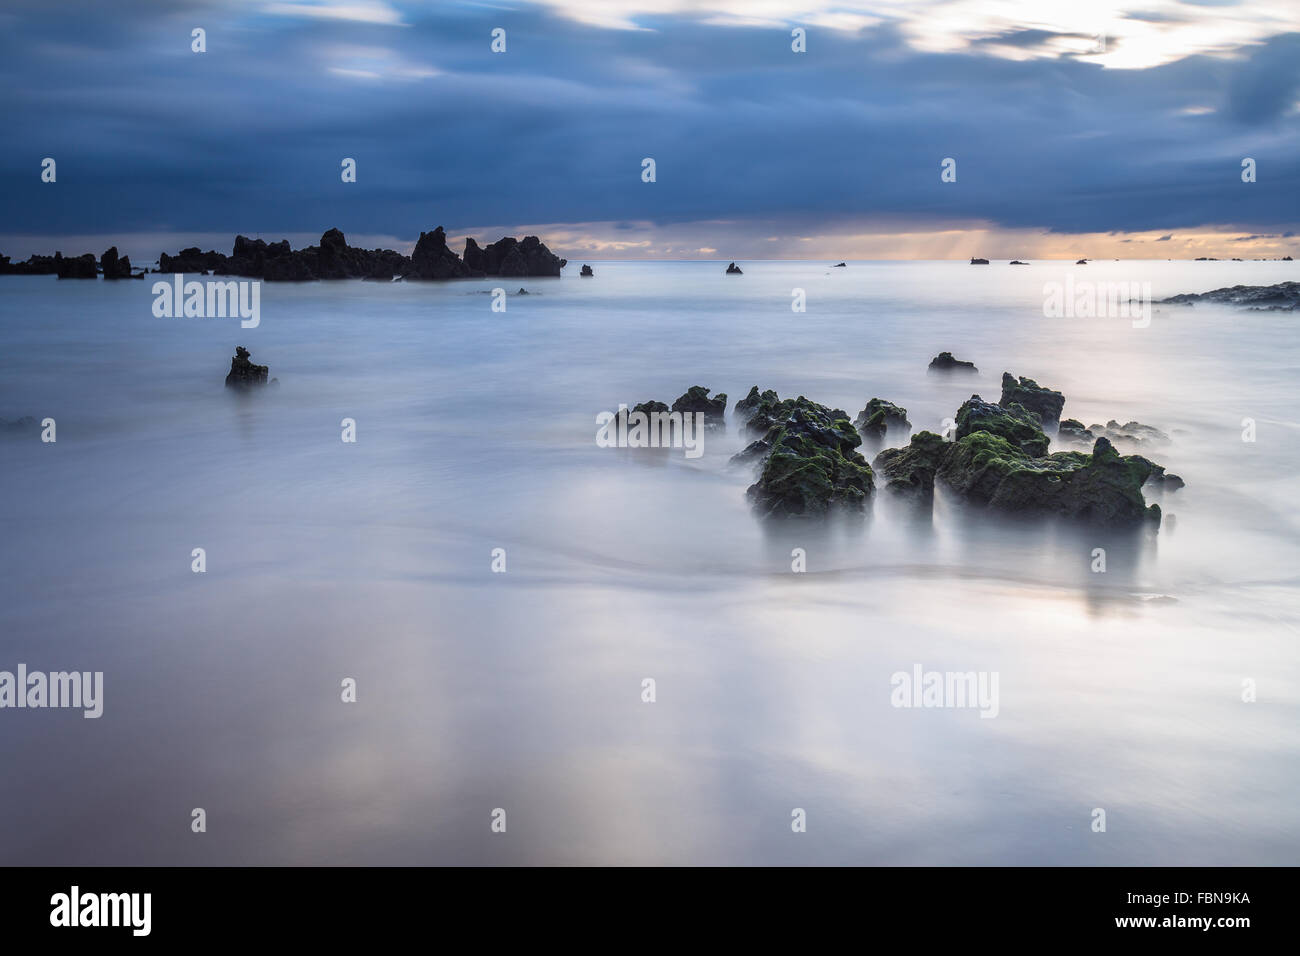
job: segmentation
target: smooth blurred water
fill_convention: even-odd
[[[1154,296],[1296,279],[1294,263],[1121,262],[1005,264],[752,262],[735,278],[719,262],[596,262],[594,277],[452,283],[263,285],[260,328],[243,331],[235,319],[155,319],[150,284],[0,278],[0,418],[55,417],[58,441],[1,435],[0,668],[104,670],[104,717],[90,721],[71,711],[0,710],[0,863],[628,863],[1283,864],[1298,858],[1300,541],[1295,514],[1300,348],[1295,315],[1157,306],[1149,329],[1122,319],[1044,319],[1045,281],[1151,281]],[[880,498],[862,524],[765,528],[747,510],[748,470],[727,467],[740,435],[707,436],[702,459],[597,448],[596,413],[705,385],[738,400],[753,384],[857,412],[875,395],[906,406],[915,429],[937,429],[973,391],[995,401],[1004,369],[1064,391],[1067,416],[1090,422],[1138,419],[1175,436],[1155,457],[1188,483],[1161,503],[1177,519],[1152,541],[968,515],[942,495],[932,520],[917,522]],[[891,674],[923,668],[1000,673],[1000,715],[890,707]],[[280,388],[241,398],[221,385],[237,343],[281,380]],[[927,376],[928,359],[945,348],[981,368],[970,379]],[[530,289],[494,314],[487,289]],[[207,810],[208,833],[189,832],[193,807]],[[340,702],[342,678],[358,681],[358,703]],[[358,443],[340,441],[342,418],[356,419]],[[808,832],[791,833],[792,808],[807,810]],[[1107,573],[1091,572],[1093,548],[1107,547]],[[790,573],[794,547],[807,551],[807,574]],[[506,549],[508,573],[491,573],[492,549]],[[194,547],[207,549],[207,573],[190,572]],[[489,831],[496,807],[507,809],[507,833]],[[1095,807],[1107,810],[1107,833],[1090,832]],[[807,312],[791,312],[792,289],[806,289]],[[642,679],[657,681],[657,702],[641,702]],[[1246,678],[1258,682],[1258,702],[1241,702]],[[1257,441],[1242,442],[1242,419],[1256,420]]]

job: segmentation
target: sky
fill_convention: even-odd
[[[442,224],[453,238],[535,234],[568,258],[1139,258],[1300,256],[1300,3],[1295,0],[1036,0],[847,0],[511,0],[405,3],[388,0],[124,0],[118,3],[6,0],[0,11],[0,71],[5,89],[0,139],[0,252],[22,259],[33,252],[98,253],[112,243],[140,261],[192,244],[228,252],[235,233],[308,244],[329,227],[342,228],[351,244],[409,250],[420,232]],[[41,182],[42,160],[56,161],[56,182]],[[356,182],[342,182],[343,159],[356,160]],[[942,181],[943,160],[955,160],[956,181]],[[491,50],[495,29],[505,30],[505,53]],[[1256,182],[1241,181],[1246,158],[1254,159]],[[195,28],[204,29],[206,52],[192,51]],[[794,29],[804,30],[806,53],[792,50]],[[644,159],[655,161],[655,182],[643,182]]]

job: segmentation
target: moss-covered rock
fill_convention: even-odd
[[[1002,391],[998,404],[1006,407],[1012,404],[1019,404],[1028,410],[1037,414],[1042,422],[1058,422],[1065,400],[1062,393],[1039,385],[1033,380],[1023,377],[1018,378],[1005,371],[1002,378]]]
[[[872,398],[854,421],[854,426],[864,437],[883,441],[888,429],[910,430],[911,424],[907,418],[907,410],[891,402],[878,398]]]
[[[747,495],[758,515],[774,518],[818,518],[837,510],[861,513],[874,490],[874,477],[870,466],[857,450],[862,440],[844,411],[817,404],[803,397],[781,401],[773,391],[758,393],[756,386],[737,406],[747,418],[748,432],[762,435],[732,459],[741,462],[761,462],[758,480],[748,488]]]
[[[956,438],[960,440],[977,432],[987,432],[1005,439],[1025,454],[1036,457],[1047,454],[1049,442],[1036,415],[1019,404],[1002,405],[984,402],[979,395],[974,395],[959,408],[956,418]]]
[[[932,432],[922,431],[913,436],[906,447],[886,449],[877,456],[872,464],[874,471],[880,474],[885,481],[885,489],[895,495],[921,503],[930,502],[933,498],[935,476],[953,445]]]
[[[976,432],[957,441],[943,461],[937,476],[965,499],[1001,511],[1026,516],[1055,516],[1105,527],[1131,527],[1147,521],[1159,522],[1159,507],[1146,505],[1141,488],[1152,472],[1153,464],[1139,456],[1122,457],[1105,438],[1098,439],[1091,454],[1071,451],[1040,457],[1031,457],[1005,439],[988,432]]]
[[[705,426],[711,428],[723,427],[725,423],[725,415],[727,403],[726,393],[719,393],[712,399],[708,397],[710,391],[707,387],[695,385],[691,387],[671,405],[671,411],[686,413],[703,413]]]

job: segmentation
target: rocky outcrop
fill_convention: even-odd
[[[1086,259],[1081,259],[1076,262],[1076,265],[1081,265],[1088,264],[1088,260]]]
[[[100,267],[105,280],[129,279],[133,277],[129,256],[119,257],[117,247],[113,246],[102,254],[100,261]]]
[[[910,431],[911,425],[907,418],[907,410],[888,401],[872,397],[854,421],[855,428],[866,438],[883,442],[889,429],[904,431]]]
[[[935,477],[946,456],[953,446],[938,435],[927,431],[922,431],[913,436],[909,445],[901,448],[890,448],[880,452],[872,464],[874,469],[885,482],[884,488],[890,493],[916,503],[930,503],[933,499]]]
[[[1008,264],[1013,266],[1018,265],[1028,265],[1030,263],[1018,260],[1013,260]]]
[[[470,273],[463,261],[447,247],[445,232],[441,226],[430,232],[421,232],[410,260],[410,266],[405,278],[437,280],[468,277]]]
[[[181,250],[175,257],[164,253],[160,254],[158,262],[158,273],[204,274],[211,271],[217,274],[237,274],[224,269],[227,262],[227,257],[212,250],[204,253],[197,246]]]
[[[63,258],[60,251],[55,253],[55,270],[59,279],[95,279],[98,275],[98,268],[96,259],[90,252],[74,258]]]
[[[236,354],[232,359],[230,371],[225,380],[226,388],[247,388],[266,385],[269,370],[268,366],[255,364],[250,361],[250,352],[245,348],[240,346],[236,348]]]
[[[969,501],[1005,513],[1031,517],[1053,516],[1108,528],[1134,527],[1147,522],[1160,523],[1159,505],[1146,505],[1141,488],[1151,473],[1151,463],[1138,456],[1122,457],[1104,437],[1097,440],[1091,454],[1071,451],[1036,458],[1028,456],[1000,436],[987,432],[978,432],[957,441],[940,466],[936,477]]]
[[[1104,425],[1092,424],[1088,430],[1093,435],[1106,437],[1113,443],[1124,443],[1134,445],[1168,445],[1171,440],[1167,434],[1157,428],[1134,421],[1121,425],[1112,419]]]
[[[1049,441],[1036,414],[1015,403],[1006,406],[984,402],[979,395],[974,395],[959,408],[956,418],[956,437],[958,441],[976,433],[983,432],[996,435],[1012,445],[1021,454],[1034,457],[1046,455],[1049,445]]]
[[[25,262],[12,263],[9,256],[0,256],[0,275],[51,275],[58,274],[54,256],[31,255]]]
[[[742,270],[738,267],[734,261],[729,264],[726,270],[726,274],[737,275],[743,274]]]
[[[978,372],[977,368],[972,362],[955,359],[951,352],[944,351],[932,359],[927,369],[932,372],[951,372],[974,373]]]
[[[697,385],[691,387],[671,405],[671,411],[686,413],[703,413],[705,428],[719,428],[725,426],[725,415],[727,403],[726,393],[718,393],[712,400],[708,396],[710,390],[706,387]]]
[[[581,267],[580,274],[581,277],[594,277],[594,273],[590,265],[585,264]]]
[[[1262,311],[1300,311],[1300,282],[1288,281],[1270,286],[1236,286],[1222,288],[1199,294],[1179,294],[1160,301],[1164,303],[1192,305],[1197,302],[1221,303]]]
[[[756,385],[736,409],[747,417],[747,431],[763,435],[733,458],[735,462],[758,462],[758,480],[747,489],[747,496],[758,516],[775,519],[821,518],[838,511],[861,514],[875,489],[871,467],[857,450],[862,440],[844,411],[817,404],[803,397],[782,401],[770,390],[759,395]]]
[[[842,261],[836,264],[832,267],[839,268],[845,268],[847,263]]]
[[[1082,423],[1074,419],[1067,419],[1059,422],[1057,437],[1059,441],[1086,444],[1091,446],[1096,436],[1092,431],[1084,427]]]
[[[982,258],[972,257],[970,260],[970,264],[975,265],[985,265],[989,264],[989,260]]]
[[[998,403],[1005,407],[1015,404],[1019,404],[1030,411],[1036,413],[1043,422],[1053,423],[1058,421],[1064,404],[1064,396],[1059,392],[1038,385],[1034,380],[1023,377],[1018,379],[1005,371],[1002,378],[1002,392]]]
[[[537,236],[528,236],[511,248],[501,261],[498,274],[507,277],[559,277],[567,261],[551,253]],[[499,241],[514,243],[514,238]]]

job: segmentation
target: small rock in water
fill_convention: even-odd
[[[738,275],[743,274],[742,270],[738,267],[734,261],[729,264],[726,270],[726,274],[734,274]]]
[[[594,273],[590,265],[585,264],[581,267],[580,274],[581,277],[593,277]]]
[[[724,427],[727,398],[726,393],[718,393],[712,400],[708,396],[710,390],[706,387],[697,385],[691,387],[671,405],[671,411],[685,413],[703,413],[705,426],[709,428]]]
[[[970,264],[974,265],[978,265],[982,264],[986,265],[989,264],[989,260],[982,258],[972,257],[970,260]]]
[[[928,370],[940,372],[967,372],[974,373],[979,371],[972,362],[955,359],[952,353],[946,351],[940,353],[929,362]]]
[[[269,370],[269,366],[253,364],[250,360],[250,352],[240,345],[236,350],[236,354],[232,359],[230,371],[226,377],[225,384],[227,388],[247,388],[266,384]]]

